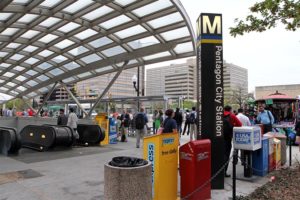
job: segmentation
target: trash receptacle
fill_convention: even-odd
[[[105,164],[104,171],[105,184],[104,187],[104,199],[109,200],[126,200],[124,199],[133,200],[152,200],[152,170],[151,163],[143,159],[131,157],[115,157],[107,164]]]

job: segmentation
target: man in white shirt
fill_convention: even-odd
[[[74,113],[74,109],[71,107],[69,110],[69,114],[68,119],[67,126],[71,127],[74,131],[75,138],[78,139],[79,139],[79,134],[77,132],[77,126],[78,118],[76,114]]]
[[[239,109],[238,110],[238,115],[236,116],[240,121],[242,124],[242,126],[251,126],[251,124],[249,118],[243,114],[243,109],[241,108]]]
[[[245,115],[243,113],[243,109],[241,108],[239,109],[238,110],[238,115],[235,116],[240,120],[240,121],[242,124],[242,126],[251,126],[251,124],[249,118]],[[242,149],[241,152],[241,162],[243,166],[246,161],[245,160],[245,158],[244,152]]]
[[[189,117],[190,127],[190,141],[197,140],[197,126],[196,121],[197,123],[196,119],[197,115],[196,111],[196,107],[192,107],[192,112],[191,112]]]

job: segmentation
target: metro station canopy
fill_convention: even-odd
[[[69,84],[104,74],[117,71],[125,64],[125,69],[153,63],[195,55],[194,39],[192,27],[183,7],[178,0],[0,0],[0,93],[8,94],[14,98],[32,98],[51,90],[55,82],[60,81]]]

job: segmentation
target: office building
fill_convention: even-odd
[[[77,83],[76,86],[76,92],[79,98],[84,99],[91,99],[95,98],[100,94],[101,94],[113,78],[115,74],[116,73],[109,73],[111,74],[107,74],[86,80]],[[136,96],[137,94],[133,86],[132,77],[137,74],[137,68],[132,68],[122,71],[121,73],[115,82],[103,98],[129,97]],[[143,67],[140,67],[140,95],[142,95],[143,87],[143,83],[142,85],[143,79]]]
[[[172,64],[168,66],[161,67],[149,69],[147,69],[146,82],[146,95],[161,95],[174,96],[178,97],[183,96],[190,100],[196,100],[197,95],[196,84],[196,61],[195,57],[190,59],[187,59],[186,63],[178,64]],[[229,98],[230,94],[232,96],[233,91],[240,91],[244,97],[248,92],[248,70],[233,64],[224,62],[224,88],[225,98]],[[201,85],[201,79],[200,82]]]
[[[157,68],[147,69],[146,78],[146,95],[148,96],[165,95],[173,97],[178,97],[182,96],[189,100],[193,100],[196,99],[196,74],[195,59],[188,59],[186,63],[178,64],[172,64],[169,66],[159,67]]]
[[[69,100],[70,98],[67,92],[63,87],[58,87],[60,88],[55,89],[50,96],[48,100],[49,101],[56,101],[65,100]],[[44,100],[48,93],[45,93],[45,94],[39,97],[39,104],[42,104]],[[74,84],[70,84],[72,85],[67,85],[68,88],[72,91],[74,91]]]
[[[233,93],[240,95],[244,97],[248,94],[248,70],[239,66],[229,63],[224,62],[224,78],[223,76],[224,84],[224,94],[225,98],[229,98]]]

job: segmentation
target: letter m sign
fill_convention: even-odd
[[[212,14],[202,13],[198,19],[197,22],[197,35],[198,37],[201,35],[221,35],[222,33],[222,15],[220,14]]]

